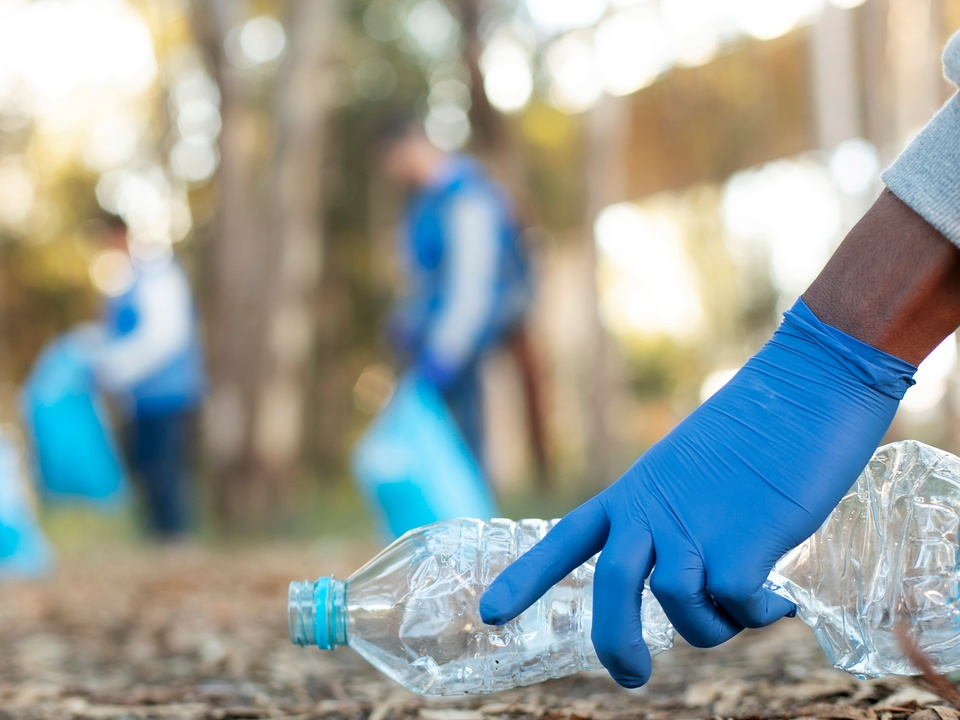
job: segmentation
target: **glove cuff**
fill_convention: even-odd
[[[914,376],[917,367],[897,357],[869,345],[819,320],[801,298],[784,315],[784,320],[779,332],[792,331],[820,347],[867,386],[895,400],[900,400],[908,389],[915,384]]]

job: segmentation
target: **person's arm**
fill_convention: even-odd
[[[840,247],[821,274],[804,295],[804,300],[824,321],[868,343],[916,364],[930,353],[938,343],[957,327],[960,298],[960,243],[960,93],[951,98],[882,177],[888,189]],[[946,77],[960,85],[960,32],[948,43],[943,56]]]
[[[497,210],[491,199],[480,193],[470,193],[456,199],[445,222],[445,231],[449,240],[444,250],[443,304],[428,332],[420,363],[422,371],[442,388],[476,354],[495,308],[497,276],[501,258],[501,249],[498,234]]]
[[[189,344],[192,330],[192,309],[190,291],[186,278],[176,266],[172,265],[144,276],[136,288],[137,324],[130,333],[108,342],[102,347],[96,359],[98,377],[107,388],[113,390],[125,390],[156,372],[178,352]]]
[[[877,348],[918,365],[939,343],[960,325],[960,250],[888,190],[884,193],[847,237],[803,296],[804,301],[821,320]],[[959,172],[953,179],[960,186]],[[960,204],[955,211],[960,219]]]
[[[884,177],[892,192],[885,192],[850,234],[768,343],[720,390],[642,457],[617,483],[566,516],[543,540],[500,575],[480,599],[483,620],[499,625],[515,617],[576,566],[600,551],[595,573],[593,642],[599,658],[618,682],[634,688],[650,678],[650,657],[642,637],[640,592],[646,578],[676,630],[694,646],[716,646],[746,627],[764,626],[791,612],[791,604],[761,586],[777,559],[815,531],[854,481],[884,435],[920,361],[960,323],[960,130],[955,97]],[[946,55],[948,74],[956,80],[960,47],[955,38]]]

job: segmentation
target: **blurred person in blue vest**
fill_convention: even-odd
[[[480,369],[485,353],[508,343],[521,326],[532,297],[529,264],[520,244],[517,217],[505,189],[490,177],[475,158],[441,151],[429,140],[413,114],[388,119],[379,129],[379,163],[384,176],[407,191],[407,203],[400,234],[400,251],[407,289],[397,302],[386,327],[389,341],[412,363],[419,375],[433,383],[442,393],[469,446],[479,461],[483,459],[483,420]]]
[[[150,531],[160,540],[171,540],[183,534],[187,527],[190,464],[195,416],[204,396],[205,378],[196,309],[186,274],[171,253],[146,260],[130,254],[126,222],[118,216],[106,216],[102,244],[113,255],[111,288],[103,307],[104,343],[97,357],[97,374],[100,384],[117,399],[128,426],[127,443],[130,467],[142,486]]]

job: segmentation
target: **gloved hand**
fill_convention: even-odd
[[[428,350],[424,350],[418,358],[415,370],[418,376],[426,380],[442,392],[448,389],[456,379],[460,372],[460,368],[454,366]]]
[[[577,566],[601,551],[595,571],[592,639],[599,658],[617,682],[628,687],[642,686],[649,678],[652,663],[641,634],[640,592],[648,574],[652,591],[679,633],[694,646],[707,647],[722,643],[746,627],[761,627],[795,611],[793,604],[761,586],[778,558],[817,530],[864,468],[887,428],[916,368],[820,322],[799,299],[773,338],[725,386],[644,455],[619,481],[566,516],[543,540],[504,571],[480,599],[483,621],[497,625],[513,619]]]

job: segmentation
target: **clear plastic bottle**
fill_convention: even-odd
[[[290,583],[288,610],[290,637],[293,644],[331,649],[347,644],[380,671],[413,692],[424,695],[445,695],[494,692],[601,667],[591,642],[593,560],[582,565],[516,619],[498,628],[484,624],[479,615],[479,597],[500,571],[540,540],[557,521],[496,519],[488,521],[462,518],[437,523],[408,532],[345,581],[332,578]],[[655,599],[645,590],[643,602],[644,638],[654,655],[673,646],[673,630]]]
[[[799,615],[812,629],[823,651],[835,666],[862,678],[919,673],[902,652],[896,636],[897,624],[907,622],[918,647],[941,673],[960,669],[960,546],[957,539],[960,526],[960,459],[951,454],[915,441],[903,441],[879,448],[851,490],[815,534],[780,560],[769,579],[799,606]]]
[[[291,583],[288,608],[291,642],[328,649],[347,644],[389,677],[418,694],[437,695],[493,692],[601,667],[591,645],[593,560],[581,566],[515,620],[501,627],[486,626],[479,617],[478,598],[500,571],[544,536],[554,522],[458,519],[429,525],[404,535],[346,581],[331,578]],[[778,563],[767,585],[798,603],[800,617],[810,626],[833,665],[861,677],[917,673],[896,642],[896,627],[903,619],[912,625],[917,644],[941,672],[960,669],[960,458],[911,440],[882,447],[822,527]],[[645,587],[642,606],[644,638],[653,656],[673,646],[674,631],[656,600]]]

